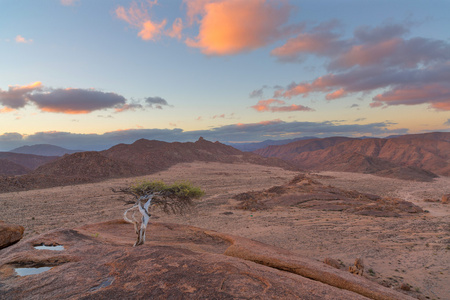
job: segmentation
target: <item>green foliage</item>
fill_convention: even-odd
[[[158,193],[163,196],[171,198],[190,199],[196,199],[202,197],[205,193],[201,188],[194,186],[189,182],[185,181],[181,182],[177,182],[171,185],[168,185],[161,181],[145,181],[145,180],[135,184],[130,187],[130,189],[135,195],[141,196]]]

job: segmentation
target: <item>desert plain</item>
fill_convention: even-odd
[[[167,170],[150,175],[138,177],[111,179],[102,182],[0,194],[0,220],[25,226],[24,238],[30,238],[54,229],[73,228],[87,224],[123,218],[123,213],[130,205],[125,203],[126,196],[113,192],[112,188],[125,187],[144,179],[161,180],[167,183],[186,180],[202,188],[207,193],[196,204],[192,210],[184,215],[167,215],[158,211],[154,212],[150,222],[176,223],[194,226],[247,238],[289,250],[301,256],[320,261],[331,258],[339,262],[343,270],[354,264],[355,258],[363,258],[365,267],[364,277],[388,287],[404,292],[419,299],[450,299],[450,204],[441,204],[442,195],[450,193],[450,178],[441,176],[430,182],[416,182],[357,173],[335,172],[309,173],[305,175],[323,184],[349,190],[406,200],[419,206],[426,212],[410,214],[398,217],[380,217],[360,215],[342,211],[327,211],[289,206],[276,206],[261,210],[244,210],[236,208],[239,202],[233,197],[240,193],[265,190],[271,187],[285,184],[300,173],[279,168],[248,164],[231,164],[211,162],[178,163]],[[147,240],[152,240],[152,232],[148,231]]]

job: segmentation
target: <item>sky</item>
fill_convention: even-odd
[[[7,151],[23,145],[50,144],[77,150],[102,150],[119,143],[131,143],[141,138],[169,141],[195,141],[201,136],[211,141],[230,142],[255,142],[270,139],[289,139],[306,136],[325,137],[331,136],[376,137],[450,130],[450,0],[155,0],[149,1],[93,0],[0,0],[0,151]]]

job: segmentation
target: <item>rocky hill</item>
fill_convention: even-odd
[[[279,167],[292,170],[297,168],[278,158],[265,158],[253,153],[242,152],[232,147],[216,142],[214,143],[201,138],[195,142],[181,143],[177,142],[171,143],[142,139],[130,144],[119,144],[107,150],[99,152],[92,151],[76,153],[64,156],[47,164],[40,166],[35,170],[25,175],[13,178],[6,177],[0,178],[0,191],[14,191],[97,181],[112,178],[144,175],[154,173],[168,168],[179,163],[199,161],[230,163],[247,163]]]
[[[0,159],[0,174],[5,175],[22,175],[27,173],[31,170],[30,169],[6,159]]]
[[[57,157],[49,156],[42,156],[27,154],[23,154],[8,152],[0,152],[0,175],[19,175],[24,174],[42,165],[57,159]]]
[[[280,146],[271,146],[254,152],[266,157],[277,157],[292,162],[297,166],[305,169],[343,171],[369,173],[406,179],[421,180],[431,180],[436,174],[450,177],[450,133],[428,133],[426,134],[408,135],[391,138],[381,139],[376,138],[360,139],[343,138],[337,137],[302,141]]]
[[[90,178],[94,179],[99,178],[108,178],[130,176],[138,174],[133,171],[133,166],[125,162],[113,160],[95,151],[90,151],[88,152],[81,152],[70,155],[66,155],[59,159],[39,167],[30,174],[33,175],[42,175],[60,177],[69,177]]]
[[[27,154],[31,154],[43,156],[62,156],[66,154],[72,154],[78,152],[83,152],[80,150],[72,150],[66,149],[62,147],[57,146],[48,144],[35,144],[37,145],[28,146],[28,145],[13,149],[8,152]]]

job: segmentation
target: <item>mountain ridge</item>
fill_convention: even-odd
[[[356,172],[375,174],[382,174],[386,176],[394,176],[401,173],[400,177],[413,178],[417,176],[418,180],[423,180],[427,177],[431,179],[437,176],[432,173],[444,176],[450,176],[450,133],[440,132],[422,134],[408,135],[389,138],[371,138],[361,139],[338,137],[309,140],[292,143],[280,146],[270,146],[266,148],[254,151],[254,153],[267,157],[277,157],[288,161],[301,168],[312,170],[322,170]],[[374,168],[365,172],[361,169],[364,163],[369,164],[368,157]],[[359,160],[362,165],[352,164],[343,165],[343,161],[351,161],[352,155],[355,162]]]
[[[40,166],[27,174],[13,178],[4,177],[0,179],[0,191],[11,191],[40,188],[80,183],[93,182],[113,178],[147,175],[167,169],[176,164],[196,161],[230,163],[247,163],[279,167],[291,170],[299,170],[281,159],[273,158],[265,158],[253,153],[240,151],[230,146],[215,142],[210,142],[201,138],[197,141],[184,143],[176,142],[171,143],[153,140],[140,139],[131,144],[119,144],[103,151],[91,151],[68,154],[53,161]]]

